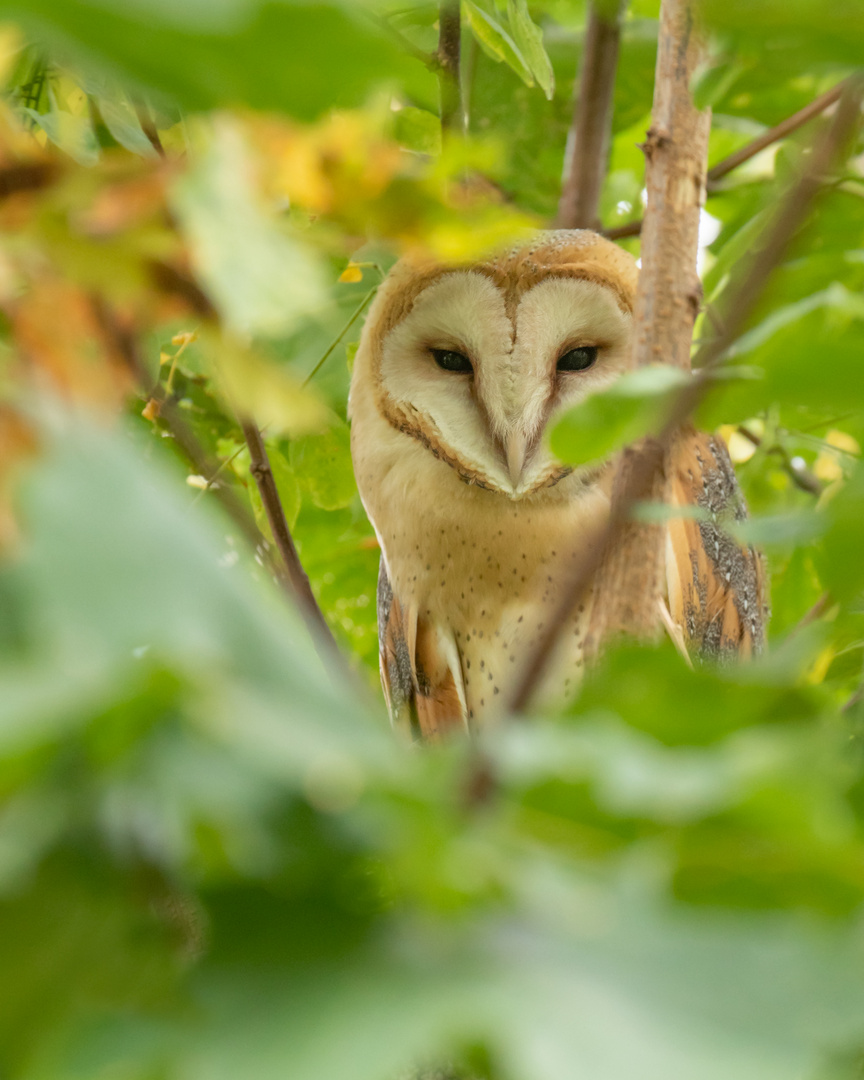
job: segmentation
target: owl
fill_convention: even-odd
[[[411,258],[398,262],[375,297],[356,354],[349,401],[352,455],[361,498],[381,544],[378,614],[382,682],[393,722],[419,738],[434,739],[453,729],[476,729],[499,716],[515,676],[558,599],[563,575],[608,516],[614,466],[607,462],[566,465],[553,456],[543,435],[560,412],[613,382],[629,368],[638,267],[629,253],[591,231],[542,232],[532,243],[471,265],[446,265]],[[746,511],[723,441],[692,430],[683,433],[667,483],[667,500],[702,507],[705,514],[670,519],[666,529],[665,577],[670,627],[691,650],[723,657],[757,652],[763,639],[763,589],[759,557],[730,539],[720,520]],[[576,693],[586,660],[585,635],[593,609],[605,601],[596,583],[574,611],[538,692],[540,702],[561,702]]]

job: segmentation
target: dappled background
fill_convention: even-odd
[[[697,418],[726,438],[754,517],[742,535],[767,550],[773,612],[768,655],[745,668],[687,667],[670,643],[613,651],[567,715],[515,719],[478,746],[406,748],[391,735],[378,687],[374,592],[379,551],[352,480],[345,406],[350,369],[367,304],[396,257],[418,247],[457,261],[551,223],[556,211],[587,13],[577,0],[463,0],[462,64],[469,137],[441,136],[435,64],[437,4],[179,0],[0,0],[0,789],[0,1080],[228,1079],[389,1080],[426,1066],[491,1080],[857,1077],[864,1043],[864,776],[861,756],[864,556],[863,386],[864,172],[860,137],[824,189]],[[711,166],[845,79],[860,61],[864,16],[857,2],[703,0],[710,57],[693,90],[713,111]],[[819,116],[712,185],[702,220],[703,334],[827,121]],[[602,222],[636,255],[657,40],[658,2],[633,0],[624,17]],[[345,658],[322,660],[273,571],[278,560],[237,417],[261,426],[283,506],[314,591]],[[601,414],[553,435],[563,457],[614,444],[633,418]]]

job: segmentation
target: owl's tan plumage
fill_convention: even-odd
[[[370,311],[355,362],[351,391],[352,451],[360,493],[380,539],[379,622],[382,679],[394,721],[427,738],[480,723],[498,710],[526,651],[552,611],[561,575],[608,514],[612,472],[609,466],[563,467],[545,447],[542,436],[554,413],[610,383],[628,368],[638,270],[631,255],[592,232],[542,233],[533,244],[465,268],[404,260],[389,274]],[[667,529],[668,602],[672,617],[693,648],[715,653],[748,653],[759,648],[762,636],[762,588],[757,555],[733,543],[714,520],[743,506],[724,446],[693,430],[681,438],[670,483],[670,502],[702,505],[711,520],[673,519]],[[578,684],[591,606],[604,602],[593,591],[570,619],[540,693],[548,699],[565,698]],[[592,360],[583,370],[558,370],[564,356]],[[455,355],[462,358],[462,369],[443,370],[441,363]]]

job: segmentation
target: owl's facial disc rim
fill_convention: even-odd
[[[602,328],[598,334],[578,332],[558,339],[556,348],[545,364],[536,363],[532,376],[549,380],[548,409],[541,409],[539,395],[525,398],[530,407],[523,431],[513,430],[500,414],[502,394],[492,394],[492,412],[484,398],[489,392],[488,373],[465,345],[462,332],[452,335],[432,317],[418,337],[406,339],[402,347],[413,348],[416,363],[424,352],[428,368],[417,368],[421,389],[439,384],[438,399],[428,390],[432,411],[425,409],[422,394],[418,402],[404,386],[392,397],[387,385],[381,385],[377,396],[380,411],[393,428],[423,444],[441,462],[448,465],[465,485],[481,487],[515,502],[556,485],[570,475],[577,488],[591,486],[603,470],[587,465],[572,467],[546,454],[529,467],[551,416],[595,366],[601,367],[605,349],[619,347],[618,335],[608,341]],[[422,286],[394,306],[394,317],[374,352],[380,372],[384,346],[391,334],[399,333],[400,324],[418,308],[419,297],[428,290],[453,288],[446,281],[466,273],[469,279],[447,303],[465,303],[465,294],[478,293],[478,301],[486,299],[470,278],[484,276],[504,298],[504,313],[512,326],[511,341],[515,341],[517,314],[530,297],[562,281],[585,281],[587,289],[612,291],[617,320],[632,312],[609,282],[596,280],[597,275],[575,272],[568,267],[562,274],[551,269],[535,276],[528,289],[510,290],[497,274],[486,274],[476,268],[453,268],[423,276]],[[485,423],[489,450],[494,453],[494,467],[489,459],[476,457],[470,438],[478,439],[472,428],[466,452],[452,423],[453,412],[439,428],[437,412],[448,384],[461,395],[469,394]],[[590,353],[585,367],[558,369],[560,359],[578,348]],[[468,340],[477,335],[474,320],[461,312]],[[435,350],[443,357],[457,353],[453,363],[442,363]],[[559,297],[558,310],[569,310],[569,296],[564,309]],[[508,346],[496,342],[495,348],[507,352]]]

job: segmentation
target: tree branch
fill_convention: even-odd
[[[639,219],[620,226],[602,230],[602,235],[611,240],[616,240],[640,235],[643,227],[643,220]]]
[[[332,663],[334,656],[341,658],[337,645],[312,594],[308,579],[300,563],[283,512],[260,432],[252,422],[244,422],[242,426],[250,453],[251,470],[261,493],[268,519],[282,559],[273,560],[271,547],[259,530],[250,511],[228,486],[212,484],[212,489],[225,510],[300,612],[325,663]],[[134,338],[119,322],[101,297],[95,295],[92,299],[94,311],[107,341],[124,362],[154,407],[154,414],[165,423],[175,442],[197,473],[212,482],[222,467],[208,455],[162,386],[146,389],[151,380]]]
[[[152,379],[140,355],[134,336],[121,325],[105,301],[95,294],[91,299],[95,315],[109,347],[123,361],[136,383],[153,407],[153,416],[162,420],[179,448],[197,474],[212,480],[221,468],[205,451],[173,401],[161,386],[152,386]],[[269,561],[268,543],[259,530],[251,513],[230,488],[219,485],[214,487],[214,492],[229,516],[254,549]],[[279,578],[278,568],[270,561],[269,566],[275,577]]]
[[[583,53],[580,81],[571,129],[568,135],[565,166],[565,176],[556,223],[559,228],[584,228],[595,229],[599,227],[599,204],[607,169],[612,119],[614,88],[620,40],[620,6],[613,14],[607,15],[600,11],[596,2],[590,8]]]
[[[726,157],[708,171],[707,178],[709,190],[722,178],[769,146],[785,138],[841,99],[847,82],[841,82],[801,109],[736,151]]]
[[[674,400],[659,438],[647,440],[643,449],[624,451],[630,463],[619,495],[604,526],[597,528],[590,542],[582,545],[582,558],[577,560],[561,588],[559,602],[530,653],[510,700],[511,712],[524,712],[545,673],[556,645],[577,604],[581,601],[603,560],[604,551],[616,542],[636,503],[652,486],[666,451],[672,447],[678,431],[713,385],[713,372],[748,321],[772,273],[781,260],[792,238],[807,218],[813,200],[851,138],[860,119],[862,86],[858,80],[846,86],[831,125],[810,155],[805,170],[783,199],[762,249],[753,258],[738,287],[729,290],[724,300],[722,326],[716,337],[701,347],[693,361],[702,367]]]
[[[454,131],[460,134],[464,132],[465,120],[462,99],[460,77],[461,19],[460,0],[441,0],[439,11],[439,40],[437,57],[439,66],[438,71],[440,94],[440,112],[442,128],[445,132]]]
[[[711,110],[697,111],[690,93],[690,83],[703,49],[694,28],[692,0],[662,0],[652,120],[645,142],[647,203],[641,250],[642,261],[634,314],[634,343],[631,364],[637,368],[661,361],[689,371],[693,324],[700,307],[701,289],[696,267],[700,213],[704,198]],[[629,510],[621,517],[614,543],[607,547],[595,580],[595,595],[602,599],[593,604],[585,642],[589,660],[611,636],[626,632],[643,638],[653,636],[660,628],[658,600],[661,594],[664,557],[664,530],[660,524],[629,520]],[[662,454],[668,447],[646,449],[651,468],[644,471],[642,459],[627,451],[622,457],[613,483],[612,506],[628,496],[631,482],[635,486],[633,497],[640,501],[663,502],[665,483]]]
[[[338,654],[338,648],[314,595],[307,576],[300,561],[283,509],[261,432],[253,421],[245,419],[240,423],[250,454],[250,470],[258,487],[274,539],[281,555],[284,569],[294,599],[315,641],[324,644],[331,653]]]
[[[717,163],[707,173],[706,185],[709,192],[716,190],[719,180],[769,146],[785,138],[838,101],[847,85],[844,80],[800,110]],[[614,240],[640,235],[644,222],[640,219],[620,226],[602,230],[604,237]]]

